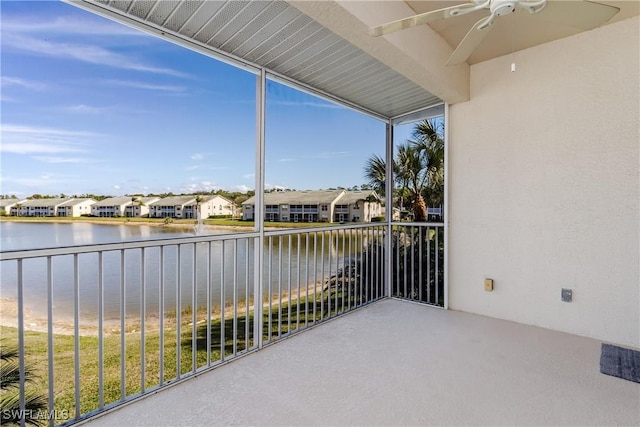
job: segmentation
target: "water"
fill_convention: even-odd
[[[176,311],[179,289],[181,310],[192,305],[195,290],[196,306],[206,306],[208,284],[212,307],[220,306],[222,298],[228,303],[233,300],[234,291],[239,302],[254,294],[254,240],[235,235],[224,241],[165,246],[161,258],[160,248],[137,249],[103,252],[103,287],[105,319],[118,319],[124,306],[126,317],[139,316],[143,303],[147,315],[157,315],[162,294],[165,311]],[[1,222],[0,227],[0,243],[2,250],[30,249],[191,236],[199,230],[137,225],[107,225],[84,223],[29,223]],[[292,237],[290,244],[287,236],[281,243],[275,237],[271,243],[265,242],[265,260],[270,260],[272,268],[265,270],[265,284],[271,276],[272,294],[278,290],[278,285],[287,290],[290,283],[293,289],[323,280],[338,268],[339,262],[347,256],[357,256],[358,239],[352,239],[352,252],[346,254],[338,239],[326,239],[322,246],[318,237],[317,254],[314,247],[314,239]],[[98,254],[90,253],[77,256],[78,284],[74,282],[74,257],[70,255],[51,257],[54,318],[64,320],[73,319],[75,290],[77,285],[80,318],[92,320],[97,318],[100,289],[99,285]],[[24,259],[23,275],[25,306],[33,315],[46,317],[47,285],[47,259]],[[0,298],[15,299],[17,295],[17,261],[0,262]],[[323,256],[325,260],[324,266],[319,262]],[[306,260],[307,246],[310,254]]]
[[[0,247],[1,251],[49,248],[117,242],[189,236],[194,234],[189,227],[182,228],[174,227],[163,227],[144,225],[109,225],[77,222],[73,223],[28,222],[0,222]]]

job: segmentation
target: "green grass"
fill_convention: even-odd
[[[299,330],[315,321],[338,314],[359,303],[354,290],[348,291],[340,286],[331,290],[295,299],[290,302],[284,297],[281,304],[272,303],[271,318],[266,304],[263,310],[264,327],[262,332],[264,340],[276,339],[281,335]],[[234,320],[228,306],[223,323],[218,309],[212,316],[209,339],[211,363],[220,360],[222,352],[229,358],[253,346],[255,338],[253,328],[254,313],[241,303],[238,307],[238,317]],[[176,318],[167,313],[164,329],[163,359],[164,365],[163,382],[173,381],[177,375],[177,355],[180,351],[180,372],[182,376],[195,370],[192,361],[193,351],[192,342],[193,330],[191,309],[187,308],[182,312],[180,340],[177,340]],[[73,418],[75,413],[75,341],[72,335],[54,335],[54,402],[56,411],[67,411]],[[80,370],[80,412],[84,414],[99,408],[98,356],[99,344],[97,336],[79,336]],[[120,333],[104,335],[104,405],[117,402],[121,399],[121,354]],[[26,363],[34,367],[36,380],[27,386],[47,395],[48,354],[46,333],[26,331],[25,335]],[[141,333],[137,331],[125,333],[125,353],[124,364],[126,397],[142,392],[141,363]],[[145,330],[145,389],[157,386],[160,382],[160,331],[156,325]],[[207,312],[200,310],[196,314],[196,369],[207,366]],[[0,334],[4,346],[17,343],[17,329],[0,326]],[[250,327],[248,336],[245,327],[248,319]],[[271,333],[269,336],[269,320],[271,320]],[[237,340],[233,339],[235,327]],[[329,299],[331,299],[331,311],[329,311]],[[136,326],[127,326],[126,331]],[[224,329],[224,342],[221,334]]]

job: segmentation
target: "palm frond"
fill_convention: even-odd
[[[364,169],[364,176],[368,183],[376,192],[382,196],[385,194],[386,182],[386,161],[379,156],[372,154],[366,162]]]
[[[48,418],[44,416],[48,408],[48,404],[46,396],[40,394],[32,390],[28,390],[25,394],[25,413],[20,412],[20,397],[18,392],[11,392],[3,393],[0,397],[0,424],[4,425],[9,424],[14,424],[19,425],[23,417],[25,423],[35,426],[44,425]],[[37,415],[42,414],[42,416]]]

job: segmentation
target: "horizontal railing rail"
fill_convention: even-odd
[[[325,227],[265,231],[263,238],[259,232],[201,236],[0,252],[0,288],[6,308],[16,313],[14,327],[2,326],[2,346],[17,347],[20,377],[18,411],[24,424],[28,415],[44,416],[50,425],[74,423],[213,367],[283,338],[387,296],[385,284],[385,242],[388,228],[387,224],[354,224]],[[32,408],[33,396],[39,396],[47,402],[35,413]],[[261,264],[256,258],[261,251],[264,255]]]

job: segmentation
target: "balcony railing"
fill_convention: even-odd
[[[18,344],[21,379],[30,369],[40,377],[33,383],[20,382],[20,409],[27,409],[32,389],[47,396],[48,414],[63,414],[49,423],[73,423],[206,370],[325,321],[390,295],[438,305],[443,304],[443,227],[435,224],[357,224],[351,225],[265,232],[206,236],[7,252],[0,253],[3,298],[13,298],[17,315],[15,329],[4,328],[3,339]],[[29,331],[32,317],[44,318],[43,335]]]
[[[444,224],[432,223],[399,223],[392,227],[392,250],[390,262],[391,266],[391,292],[392,296],[443,307],[445,306],[444,251]]]

